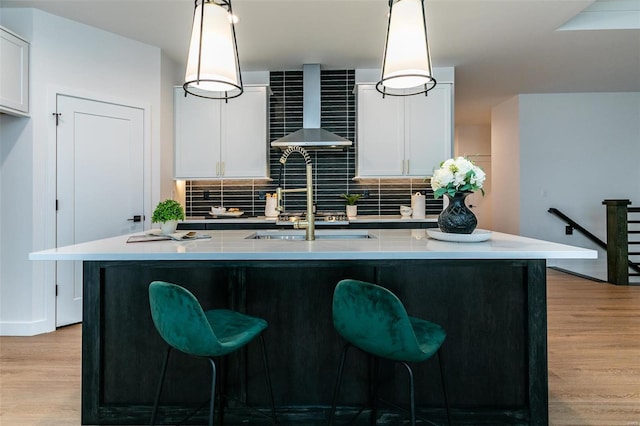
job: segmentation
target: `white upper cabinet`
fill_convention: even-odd
[[[0,112],[16,115],[24,116],[28,115],[29,109],[29,89],[28,85],[29,69],[29,43],[6,29],[0,27]]]
[[[452,85],[448,83],[439,83],[434,89],[428,92],[428,96],[420,95],[402,97],[388,96],[383,99],[381,94],[375,90],[375,84],[360,84],[357,89],[358,121],[357,160],[357,177],[423,177],[432,175],[434,168],[452,155]]]
[[[229,101],[206,99],[189,95],[185,97],[182,87],[175,87],[175,179],[182,179],[267,178],[268,172],[267,110],[268,101],[266,85],[245,87],[242,95]]]

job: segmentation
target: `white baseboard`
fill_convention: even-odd
[[[28,322],[24,321],[16,322],[0,322],[0,336],[32,336],[55,331],[55,324],[50,324],[52,322],[44,319],[42,320]]]

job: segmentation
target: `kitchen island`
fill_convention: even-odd
[[[596,258],[596,251],[493,232],[489,241],[474,243],[453,243],[429,239],[424,230],[368,230],[366,238],[322,238],[323,229],[315,241],[252,239],[257,231],[206,231],[213,238],[183,242],[169,241],[126,244],[127,235],[30,254],[32,260],[79,260],[84,262],[84,295],[82,401],[82,424],[147,424],[165,347],[150,318],[147,289],[152,280],[165,280],[183,285],[196,294],[205,309],[227,307],[266,319],[270,325],[265,334],[278,413],[282,423],[313,424],[326,418],[343,342],[332,327],[331,300],[334,286],[342,278],[354,278],[379,283],[397,293],[410,314],[441,324],[448,334],[442,350],[448,394],[454,421],[472,424],[547,424],[546,258]],[[175,356],[168,372],[161,416],[170,423],[207,399],[209,374],[208,364],[194,358]],[[256,407],[268,406],[259,349],[251,345],[239,355],[230,358],[225,383],[231,395]],[[339,401],[339,415],[347,419],[367,400],[368,357],[354,352],[349,361]],[[436,362],[426,362],[415,368],[418,412],[439,422],[445,418]],[[406,374],[393,364],[380,364],[381,397],[402,406],[408,400]],[[259,425],[266,421],[230,402],[229,412]]]

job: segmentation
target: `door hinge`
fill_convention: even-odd
[[[55,116],[56,122],[56,126],[60,125],[59,124],[59,119],[62,114],[60,113],[52,113],[53,116]]]
[[[55,204],[55,210],[58,211],[59,209],[59,201],[60,200],[56,199]]]
[[[55,295],[57,298],[58,294],[59,286],[56,284],[55,287]]]

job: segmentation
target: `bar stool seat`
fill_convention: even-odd
[[[209,425],[213,425],[216,375],[216,366],[214,358],[227,355],[240,349],[257,337],[260,337],[268,388],[270,395],[273,420],[277,423],[275,408],[266,352],[262,332],[268,327],[265,320],[226,309],[217,309],[204,311],[195,296],[186,289],[178,285],[161,281],[153,281],[148,288],[152,319],[157,330],[168,346],[154,403],[151,421],[151,425],[155,424],[159,402],[169,357],[172,348],[192,356],[208,358],[212,369],[212,375],[209,414]]]
[[[386,359],[402,363],[409,373],[411,425],[415,425],[416,420],[413,372],[408,362],[422,362],[437,354],[439,364],[448,424],[451,422],[440,353],[440,349],[446,337],[446,332],[439,325],[422,319],[409,316],[400,300],[389,289],[367,282],[349,279],[338,282],[334,291],[332,313],[334,326],[337,331],[347,342],[343,350],[334,392],[329,423],[333,425],[337,401],[348,347],[354,346],[376,358]],[[376,416],[374,407],[372,415]]]

